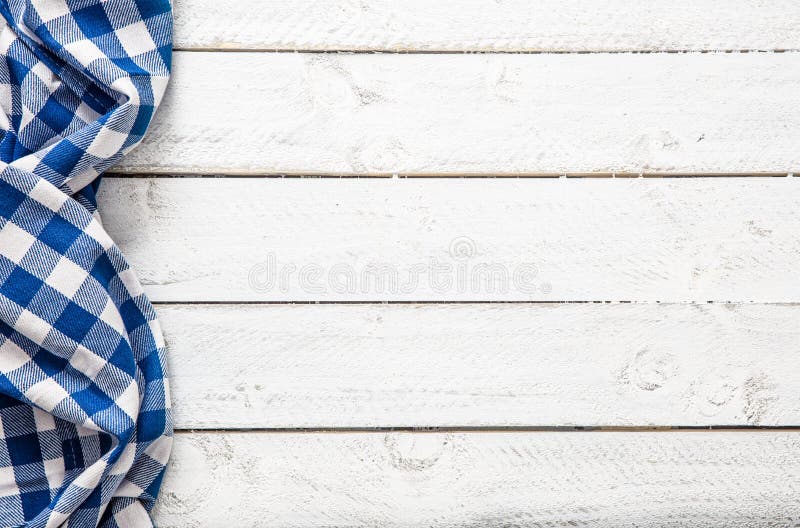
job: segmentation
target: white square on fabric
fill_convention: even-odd
[[[113,515],[115,523],[119,526],[146,526],[152,522],[147,512],[138,501],[133,501],[133,502]],[[137,496],[144,491],[137,487],[132,491],[142,490],[137,492],[137,494],[131,496]],[[127,483],[129,481],[124,481],[123,485]]]
[[[10,48],[17,40],[17,35],[12,31],[7,29],[5,30],[0,30],[0,53],[6,55],[7,55]]]
[[[45,528],[58,528],[64,526],[64,524],[68,519],[70,514],[66,513],[62,513],[57,511],[52,511],[49,515],[47,524],[46,524]]]
[[[87,468],[82,472],[78,476],[73,482],[72,485],[81,487],[85,489],[95,489],[103,476],[103,474],[107,465],[101,459]],[[120,494],[119,489],[115,492],[115,496],[125,496]],[[139,496],[137,495],[128,495],[131,496]]]
[[[44,463],[45,472],[48,483],[50,489],[59,489],[63,484],[65,473],[65,466],[63,457],[57,459],[45,460]]]
[[[84,229],[84,233],[92,238],[100,244],[106,250],[113,246],[113,240],[108,235],[101,224],[95,216]]]
[[[150,329],[155,341],[155,346],[158,348],[165,348],[166,344],[163,337],[163,333],[158,319],[153,320],[148,322]]]
[[[123,411],[134,420],[135,420],[139,410],[139,391],[138,386],[135,380],[132,380],[128,387],[117,397],[115,399],[115,404]]]
[[[120,455],[117,461],[112,467],[110,474],[115,475],[126,474],[130,468],[135,459],[136,451],[136,444],[131,443],[128,444]]]
[[[106,55],[90,40],[86,39],[64,45],[64,48],[77,59],[83,65],[88,66],[96,60],[103,59],[107,59]]]
[[[77,432],[80,438],[92,437],[96,436],[98,432],[102,432],[102,430],[91,418],[87,417],[82,423],[82,424],[76,427]]]
[[[19,489],[16,483],[16,480],[14,472],[14,467],[0,467],[0,497],[14,496],[19,495]]]
[[[148,29],[143,21],[140,21],[115,31],[115,35],[119,40],[127,54],[132,57],[146,52],[155,50],[157,46],[151,37]]]
[[[120,77],[111,84],[111,88],[129,97],[129,103],[133,105],[139,105],[141,101],[139,91],[135,86],[129,77]]]
[[[70,13],[70,9],[65,0],[49,0],[45,2],[38,2],[35,6],[35,10],[43,22],[47,22]]]
[[[108,158],[117,153],[128,138],[128,134],[117,132],[104,126],[92,142],[87,149],[88,153],[101,158]]]
[[[29,194],[30,197],[55,212],[58,212],[69,197],[50,183],[44,180],[39,180]],[[26,156],[26,158],[30,158],[37,159],[34,156]]]
[[[41,159],[36,156],[43,155],[42,151],[38,151],[14,160],[10,165],[17,168],[30,172],[33,172],[41,162]],[[44,180],[40,180],[34,189],[40,185]]]
[[[166,92],[166,88],[168,84],[169,78],[154,78],[150,81],[156,96],[155,102],[156,106],[160,105],[164,95]]]
[[[115,304],[109,299],[99,317],[102,321],[109,325],[121,335],[125,335],[125,328],[123,320]]]
[[[162,465],[166,464],[169,458],[173,442],[173,437],[163,436],[153,442],[145,451],[146,454]]]
[[[70,364],[75,368],[93,380],[103,367],[108,363],[103,359],[84,347],[79,345],[70,358]]]
[[[44,83],[44,87],[51,93],[55,92],[61,84],[62,82],[50,68],[42,62],[38,62],[29,70]],[[37,111],[41,109],[38,107]]]
[[[6,83],[0,83],[0,105],[3,109],[12,108],[12,94],[11,85]],[[11,124],[7,113],[4,111],[0,113],[0,128],[7,131],[11,129]]]
[[[37,432],[42,432],[47,431],[54,430],[56,426],[55,425],[54,417],[50,414],[43,411],[39,409],[33,408],[33,414]]]
[[[75,111],[75,115],[86,123],[90,123],[96,121],[101,115],[87,104],[82,101]]]
[[[125,287],[129,292],[132,298],[135,298],[142,294],[144,291],[135,274],[132,269],[128,269],[123,271],[118,274],[119,279],[121,280]]]
[[[49,333],[51,328],[50,324],[40,318],[28,310],[23,310],[16,322],[14,326],[22,332],[29,339],[41,346]]]
[[[47,411],[51,411],[62,401],[70,396],[68,392],[52,378],[45,378],[45,379],[33,385],[25,392],[25,396],[31,400],[34,404]]]
[[[22,110],[22,114],[20,120],[19,129],[22,133],[37,117],[37,113],[41,111],[41,109],[32,109],[27,106],[23,106]],[[40,120],[39,126],[45,126]]]
[[[66,257],[62,256],[45,282],[47,284],[67,297],[72,298],[75,293],[80,289],[88,275],[86,271]]]
[[[144,491],[143,489],[127,479],[124,479],[115,492],[115,496],[136,497],[141,495]],[[133,525],[123,525],[126,526],[138,526],[138,523]]]
[[[31,360],[30,356],[13,342],[9,339],[6,339],[0,347],[0,372],[9,373],[24,365]]]
[[[23,259],[36,240],[32,235],[9,220],[0,230],[0,254],[17,264]]]

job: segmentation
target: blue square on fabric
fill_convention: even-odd
[[[136,364],[134,363],[133,354],[128,342],[124,339],[120,339],[120,341],[114,352],[108,360],[109,363],[133,378],[136,373]]]
[[[98,3],[72,12],[72,16],[83,33],[89,38],[95,38],[108,33],[113,32],[113,28],[109,20],[102,3]]]
[[[155,440],[164,432],[166,421],[166,413],[162,410],[141,412],[138,417],[137,430],[137,442],[145,442]]]
[[[147,321],[139,308],[133,300],[129,299],[120,306],[119,310],[126,328],[130,332],[134,330],[147,322]]]
[[[50,494],[48,489],[42,490],[28,491],[21,494],[20,496],[22,503],[23,511],[26,521],[32,520],[35,517],[50,504]]]
[[[153,107],[149,105],[143,105],[139,107],[135,121],[131,129],[131,134],[140,136],[144,135],[153,115],[154,111]]]
[[[27,435],[9,437],[5,439],[13,465],[16,466],[37,462],[41,462],[42,456],[37,433],[25,434]]]
[[[16,267],[5,282],[0,289],[0,294],[2,294],[23,307],[27,307],[44,283],[41,279],[29,273],[20,267]]]
[[[0,181],[0,217],[11,218],[16,211],[25,199],[26,195],[4,181]]]
[[[40,348],[34,357],[34,361],[39,368],[48,376],[52,376],[64,370],[68,364],[68,360],[62,357],[56,355],[42,348]]]
[[[82,505],[82,509],[86,509],[87,507],[96,508],[100,507],[102,503],[102,487],[97,487],[87,498]],[[111,512],[111,509],[108,509],[106,513]]]
[[[0,410],[12,407],[23,406],[24,404],[20,401],[10,397],[4,394],[0,394]]]
[[[38,237],[39,239],[59,253],[64,254],[69,247],[75,242],[82,232],[80,229],[58,215],[54,215],[40,233]]]
[[[96,87],[92,85],[93,86],[88,87],[82,96],[82,101],[95,111],[102,114],[108,111],[108,108],[116,104],[116,101]],[[98,121],[102,121],[99,118]]]
[[[138,365],[146,382],[157,380],[163,378],[163,373],[159,356],[157,351],[152,351],[145,358],[138,362]]]
[[[21,86],[26,76],[30,73],[31,69],[25,64],[16,58],[11,56],[6,56],[5,58],[8,69],[9,79],[10,84],[18,86]]]
[[[172,46],[162,46],[158,48],[158,52],[162,60],[168,69],[172,67]]]
[[[80,438],[73,438],[62,441],[62,449],[65,467],[67,471],[75,469],[83,468],[85,464],[83,454]]]
[[[2,414],[4,432],[6,437],[16,437],[28,434],[36,430],[35,418],[33,408],[25,405],[16,407],[5,409]],[[24,395],[18,390],[13,390],[9,391],[4,381],[9,379],[0,375],[0,390],[9,394],[18,399],[25,399]]]
[[[111,261],[108,257],[106,253],[103,253],[96,261],[90,273],[90,275],[94,278],[106,289],[107,289],[111,280],[116,276],[116,272]]]
[[[58,51],[63,49],[63,44],[57,40],[50,31],[47,25],[41,24],[34,29],[34,34],[49,48]]]
[[[88,387],[71,395],[72,399],[77,403],[84,412],[91,416],[100,411],[107,409],[113,405],[114,401],[109,397],[92,382]]]
[[[67,175],[71,173],[73,169],[79,162],[84,154],[84,151],[75,146],[67,140],[62,140],[45,155],[42,162],[56,172],[63,175]]]
[[[136,4],[143,20],[170,11],[170,4],[168,0],[138,0]]]
[[[163,481],[165,473],[166,468],[162,468],[159,472],[158,475],[146,489],[145,492],[154,497],[157,497]]]
[[[77,342],[81,342],[86,335],[96,322],[97,317],[79,306],[75,302],[70,302],[56,321],[53,326],[65,335]]]
[[[98,442],[101,455],[107,453],[111,448],[113,444],[111,436],[105,433],[98,433]]]
[[[55,132],[60,134],[69,126],[73,119],[74,113],[55,100],[55,98],[50,97],[40,112],[37,113],[37,117]]]
[[[127,72],[131,75],[135,76],[140,75],[146,75],[147,71],[136,63],[131,58],[127,57],[120,57],[116,58],[111,58],[111,62]]]
[[[14,385],[8,377],[1,373],[0,374],[0,392],[6,393],[12,398],[20,401],[25,398],[24,394]],[[4,412],[0,413],[0,417],[4,420],[4,429],[7,429],[6,425],[8,418],[8,413],[13,413],[18,410],[21,406],[11,406],[4,408]],[[9,436],[13,435],[13,432],[6,430],[5,435]]]

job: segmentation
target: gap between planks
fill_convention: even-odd
[[[774,306],[798,306],[800,302],[729,301],[724,302],[711,300],[703,301],[685,301],[681,302],[669,301],[665,302],[642,300],[566,300],[551,301],[535,300],[530,301],[518,300],[378,300],[344,300],[282,301],[248,300],[238,301],[195,301],[190,300],[186,301],[153,301],[152,304],[156,306],[179,306],[184,305],[201,306],[205,305],[216,306],[302,305],[449,305],[550,305],[595,304],[609,305],[622,304],[672,306],[695,306],[716,304],[723,305]]]
[[[755,48],[745,49],[715,48],[696,50],[675,48],[651,50],[621,50],[611,49],[581,50],[559,49],[516,49],[494,50],[463,50],[429,49],[424,50],[410,49],[374,49],[362,48],[308,49],[280,48],[208,47],[174,47],[173,52],[228,53],[286,53],[309,54],[358,54],[381,55],[560,55],[571,54],[578,55],[601,54],[699,54],[722,53],[736,54],[759,53],[788,53],[800,51],[800,48],[768,49],[759,49]]]
[[[572,178],[624,179],[651,178],[675,179],[682,178],[793,178],[794,172],[757,172],[735,173],[668,173],[662,172],[644,173],[607,173],[603,172],[593,173],[432,173],[293,173],[224,172],[209,174],[193,172],[163,172],[157,171],[149,172],[145,169],[129,173],[124,171],[108,172],[103,176],[107,178],[121,178],[202,179],[206,178],[287,179],[366,179],[379,178],[416,179],[420,178],[429,179],[512,179],[541,178],[545,179]]]
[[[660,433],[721,432],[735,432],[739,431],[754,432],[762,431],[766,432],[773,431],[800,432],[800,425],[773,426],[725,425],[713,426],[506,426],[481,426],[441,427],[434,426],[422,427],[328,427],[310,428],[306,427],[288,428],[266,428],[262,427],[242,428],[174,428],[175,433],[190,434],[196,433],[209,434],[257,433],[282,434],[280,433],[329,434],[366,433],[366,434],[399,433],[437,434],[442,433],[550,433],[554,432],[567,433],[618,433],[637,432]]]

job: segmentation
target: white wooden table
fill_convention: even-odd
[[[360,527],[709,526],[800,526],[800,180],[792,174],[800,168],[800,3],[795,1],[471,0],[430,2],[423,0],[176,0],[174,78],[148,139],[104,183],[100,205],[105,223],[139,273],[162,318],[168,345],[176,432],[175,452],[155,515],[161,527]]]

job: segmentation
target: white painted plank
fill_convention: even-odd
[[[433,2],[422,0],[371,0],[367,2],[351,0],[183,0],[175,3],[175,45],[180,48],[297,50],[458,51],[562,51],[799,49],[800,39],[797,24],[800,19],[800,4],[790,0],[763,2],[755,0],[720,1],[716,0],[680,0],[668,2],[644,2],[637,0],[494,0],[449,0]]]
[[[795,425],[800,423],[800,370],[791,367],[800,355],[800,305],[646,305],[570,304],[564,305],[460,304],[452,305],[296,305],[158,306],[170,352],[171,384],[178,428],[266,428],[484,426],[615,426]]]
[[[185,52],[175,54],[175,74],[168,94],[145,143],[122,162],[122,172],[349,174],[519,174],[600,172],[702,172],[707,173],[792,172],[800,167],[800,53],[696,54],[534,54],[525,55],[208,53]]]
[[[439,527],[443,528],[558,527],[576,526],[657,528],[670,527],[713,528],[726,527],[767,528],[795,526],[800,513],[800,432],[750,432],[574,433],[421,433],[275,434],[255,433],[178,435],[173,458],[154,517],[162,528],[218,528],[232,526],[304,528],[316,527]]]
[[[795,280],[800,264],[800,178],[582,179],[408,179],[118,178],[105,181],[100,207],[110,234],[118,241],[155,301],[398,301],[535,300],[703,302],[714,301],[794,302],[800,300],[800,281]]]

